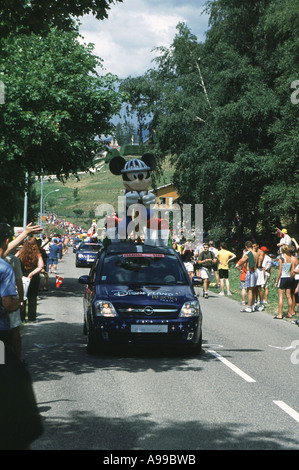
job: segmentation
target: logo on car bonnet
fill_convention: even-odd
[[[153,313],[153,308],[150,306],[146,306],[144,309],[144,313],[147,315],[152,315]]]

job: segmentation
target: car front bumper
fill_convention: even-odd
[[[125,319],[118,317],[111,318],[99,317],[94,317],[93,332],[97,339],[102,343],[136,343],[140,344],[144,343],[161,344],[196,344],[200,341],[201,335],[201,327],[202,322],[201,317],[193,317],[162,320],[150,319]]]
[[[91,259],[81,258],[77,258],[76,260],[76,264],[77,266],[86,267],[91,267],[93,263],[95,258]]]

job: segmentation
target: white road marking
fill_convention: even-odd
[[[34,345],[35,346],[40,349],[44,349],[56,347],[69,347],[78,346],[78,344],[79,343],[63,343],[45,344],[41,344],[33,343]],[[80,344],[79,344],[80,347],[82,345]]]
[[[220,344],[205,344],[202,346],[205,350],[206,348],[210,349],[208,348],[219,349],[224,347],[224,346]]]
[[[207,352],[211,353],[211,354],[227,366],[241,377],[246,381],[251,383],[256,382],[256,381],[240,369],[236,366],[226,359],[224,358],[215,351],[211,350],[207,350]]]
[[[299,423],[299,413],[286,404],[285,402],[281,401],[275,401],[274,399],[273,403],[274,403],[278,406],[290,416],[297,422]]]
[[[275,346],[269,345],[269,347],[278,349],[283,350],[295,349],[295,346],[294,345],[282,347],[278,346]]]

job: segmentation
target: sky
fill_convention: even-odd
[[[147,70],[154,67],[152,60],[157,54],[151,51],[156,47],[164,46],[168,47],[173,41],[176,31],[176,27],[179,22],[185,22],[190,30],[197,38],[199,42],[203,42],[208,28],[208,18],[207,14],[202,14],[206,0],[123,0],[123,3],[112,4],[108,14],[108,19],[100,21],[91,15],[87,15],[81,18],[80,34],[84,37],[84,43],[93,43],[95,47],[94,54],[103,59],[104,73],[111,73],[116,75],[121,79],[129,76],[134,77],[144,74]]]

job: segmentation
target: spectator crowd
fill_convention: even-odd
[[[278,266],[278,270],[275,283],[278,293],[278,313],[273,319],[283,319],[283,301],[285,296],[288,306],[287,318],[293,318],[299,311],[298,285],[299,281],[299,247],[297,241],[288,235],[287,229],[278,232],[281,238],[277,244],[277,253],[271,259],[268,247],[259,245],[258,241],[253,239],[245,242],[242,255],[235,264],[236,253],[228,249],[225,242],[221,242],[218,249],[214,246],[214,242],[210,240],[193,247],[191,241],[183,238],[179,241],[173,240],[173,248],[180,254],[190,277],[196,276],[201,278],[203,287],[203,296],[206,300],[209,296],[208,289],[212,282],[219,290],[218,296],[231,295],[229,274],[230,268],[234,267],[240,272],[240,284],[242,312],[262,311],[267,307],[273,264]]]

